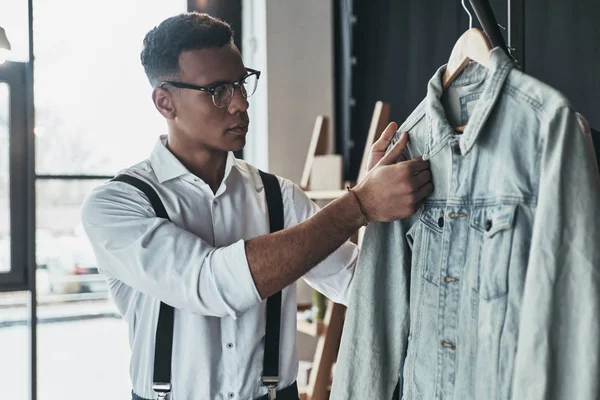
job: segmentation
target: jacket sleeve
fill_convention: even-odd
[[[406,227],[401,221],[386,223],[371,223],[367,228],[359,256],[358,267],[356,271],[345,321],[331,392],[331,400],[391,399],[399,378],[401,365],[407,352],[409,324],[410,267],[411,253],[405,239]]]
[[[540,174],[538,200],[522,304],[522,310],[513,384],[513,399],[545,400],[562,399],[594,400],[600,398],[600,205],[600,180],[589,128],[585,119],[566,106],[555,114],[547,125],[539,147]]]
[[[247,263],[244,241],[240,240],[226,247],[216,248],[195,235],[166,220],[156,216],[146,196],[136,189],[122,182],[111,182],[96,189],[85,202],[82,211],[83,226],[94,250],[101,272],[109,277],[117,280],[138,291],[149,295],[179,309],[184,309],[201,315],[221,317],[228,316],[235,318],[261,302]]]

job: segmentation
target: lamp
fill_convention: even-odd
[[[6,35],[5,29],[1,27],[0,28],[0,49],[8,50],[10,51],[11,50],[11,46],[9,41]]]
[[[4,28],[0,27],[0,64],[2,64],[7,60],[11,47],[10,43],[8,39]]]

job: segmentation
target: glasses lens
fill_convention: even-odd
[[[231,84],[224,84],[216,87],[214,91],[213,98],[214,105],[220,108],[227,107],[231,101],[233,97],[234,89]]]
[[[253,73],[253,75],[248,76],[244,81],[242,94],[247,98],[251,96],[255,93],[257,87],[258,79],[257,75]]]

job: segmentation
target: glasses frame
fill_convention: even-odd
[[[222,86],[229,85],[233,85],[233,94],[236,88],[242,88],[242,86],[248,78],[255,75],[257,80],[257,85],[262,71],[255,70],[250,68],[246,68],[247,74],[237,81],[218,84],[219,85],[206,86],[202,86],[175,81],[162,81],[157,87],[161,88],[166,85],[169,85],[178,88],[195,90],[210,93],[212,97],[213,103],[216,107],[223,108],[227,107],[231,101],[231,98],[228,104],[222,106],[218,106],[215,101],[215,93],[217,89]],[[240,89],[240,93],[246,98],[250,97],[252,94],[249,95],[241,90]]]

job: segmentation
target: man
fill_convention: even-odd
[[[412,215],[432,188],[428,163],[417,159],[396,163],[408,139],[406,135],[388,154],[384,153],[397,126],[391,123],[373,149],[371,165],[375,165],[358,186],[320,211],[295,184],[279,178],[284,209],[284,230],[270,235],[264,187],[257,169],[231,155],[244,147],[249,122],[247,98],[253,93],[260,72],[245,68],[228,24],[204,14],[187,13],[169,18],[146,34],[141,60],[153,89],[152,100],[168,124],[168,134],[160,138],[149,159],[121,172],[147,182],[161,198],[170,219],[158,218],[147,197],[133,186],[114,180],[94,190],[83,207],[83,224],[92,243],[101,272],[107,276],[112,295],[129,328],[132,351],[131,372],[134,399],[153,398],[153,362],[156,325],[161,301],[175,308],[172,363],[172,395],[175,400],[208,399],[266,399],[267,389],[262,382],[265,327],[265,299],[282,290],[278,394],[293,386],[299,366],[296,351],[296,295],[293,283],[301,277],[334,301],[346,304],[358,249],[347,240],[367,221],[390,221]]]

